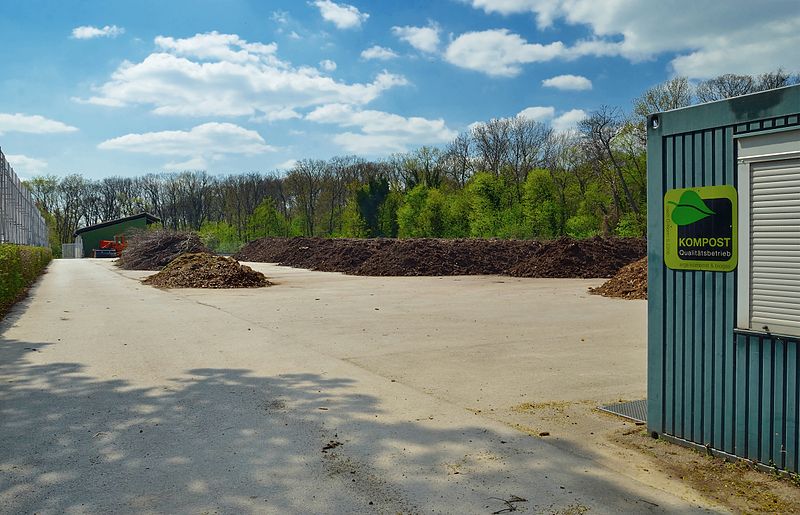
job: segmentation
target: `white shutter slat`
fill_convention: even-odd
[[[752,202],[752,212],[760,212],[769,208],[778,208],[793,207],[797,209],[795,201],[793,199],[777,200],[765,199],[767,198]]]
[[[800,291],[792,285],[776,284],[763,284],[758,287],[752,289],[752,295],[763,294],[785,294],[791,296],[796,296],[800,297]]]
[[[771,241],[770,242],[756,243],[752,244],[753,251],[757,253],[762,251],[767,252],[781,252],[785,253],[789,252],[794,253],[796,252],[795,246],[791,243],[787,244],[782,244]]]
[[[800,170],[796,160],[751,167],[750,208],[750,319],[752,328],[761,329],[765,324],[772,331],[800,334]]]
[[[790,302],[800,300],[800,294],[789,291],[757,289],[753,291],[752,296],[754,302],[786,302],[786,299],[791,299]]]
[[[774,318],[757,316],[752,316],[752,328],[760,330],[762,325],[766,325],[771,328],[771,331],[776,331],[784,332],[776,328],[776,326],[780,326],[790,328],[792,333],[795,334],[800,330],[800,322],[789,321],[778,318]]]

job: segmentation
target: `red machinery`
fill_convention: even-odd
[[[125,235],[115,235],[113,240],[99,240],[99,249],[94,250],[94,257],[119,257],[126,246]]]

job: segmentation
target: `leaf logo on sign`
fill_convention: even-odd
[[[699,194],[694,191],[688,190],[683,193],[680,198],[678,203],[670,201],[668,203],[674,206],[671,216],[672,221],[678,226],[685,226],[696,222],[715,214],[703,201]]]

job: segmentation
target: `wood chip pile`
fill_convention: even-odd
[[[256,288],[272,285],[263,274],[241,264],[231,258],[202,253],[183,254],[167,265],[164,269],[142,281],[142,283],[162,288]]]
[[[612,278],[597,288],[590,288],[589,293],[608,297],[612,297],[628,299],[647,299],[647,259],[646,257],[624,267]]]

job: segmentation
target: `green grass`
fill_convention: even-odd
[[[0,317],[21,297],[25,291],[43,271],[52,258],[52,253],[49,248],[24,246],[9,244],[0,244]]]

